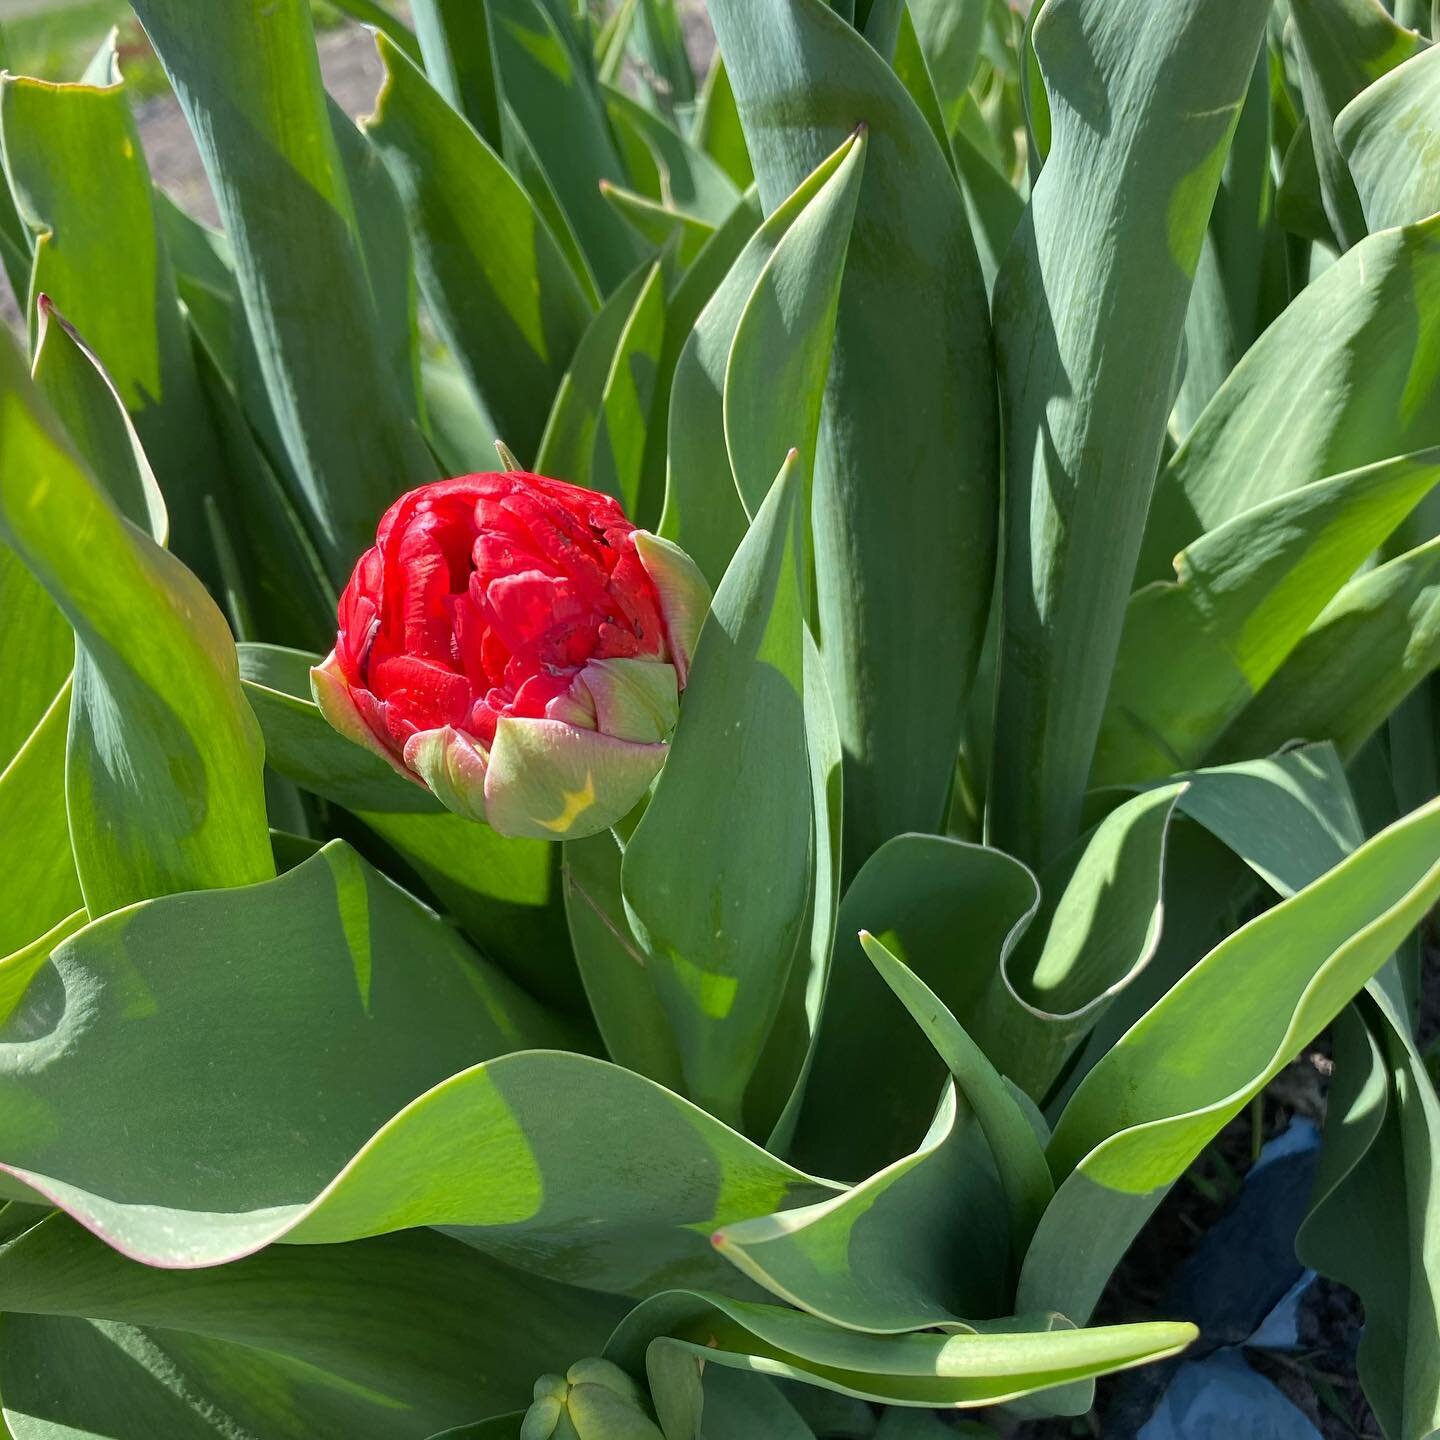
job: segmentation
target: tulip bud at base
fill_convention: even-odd
[[[604,1359],[592,1358],[575,1362],[563,1377],[552,1374],[541,1376],[534,1385],[534,1400],[521,1423],[519,1440],[666,1440],[652,1418],[643,1392],[625,1372]]]

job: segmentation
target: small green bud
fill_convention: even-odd
[[[622,1369],[605,1359],[589,1358],[575,1362],[564,1377],[546,1373],[534,1385],[534,1400],[521,1425],[520,1440],[665,1440],[653,1418],[643,1391]]]

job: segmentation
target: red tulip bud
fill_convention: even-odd
[[[424,486],[397,499],[381,520],[375,546],[362,556],[340,600],[337,645],[311,676],[316,702],[335,729],[381,754],[400,772],[425,785],[449,808],[507,834],[553,839],[593,834],[620,819],[639,800],[661,766],[709,593],[696,567],[678,547],[633,527],[616,501],[605,495],[530,473],[470,475]]]

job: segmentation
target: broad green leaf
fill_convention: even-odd
[[[677,1092],[685,1087],[679,1050],[664,1007],[649,976],[649,960],[630,928],[621,890],[622,853],[614,835],[607,832],[586,839],[563,842],[562,883],[572,945],[587,999],[608,1054],[615,1062]]]
[[[1341,761],[1333,746],[1316,743],[1266,758],[1210,767],[1176,778],[1185,782],[1178,801],[1180,810],[1212,833],[1280,895],[1288,897],[1331,868],[1363,841],[1363,834]]]
[[[600,1347],[622,1309],[617,1302],[522,1274],[434,1231],[414,1231],[342,1246],[277,1248],[229,1266],[180,1273],[145,1268],[118,1255],[66,1217],[52,1214],[0,1249],[0,1300],[5,1310],[4,1403],[15,1435],[54,1434],[46,1425],[81,1424],[83,1433],[140,1440],[159,1435],[213,1434],[221,1415],[236,1434],[284,1437],[420,1435],[471,1416],[525,1404],[533,1376]]]
[[[1267,282],[1283,264],[1283,252],[1274,222],[1274,183],[1271,172],[1269,52],[1261,47],[1223,170],[1198,262],[1185,323],[1184,371],[1173,411],[1178,434],[1184,436],[1267,322]]]
[[[354,206],[362,254],[375,305],[377,336],[396,394],[404,397],[407,408],[418,418],[420,412],[419,389],[420,343],[416,270],[405,207],[387,165],[360,127],[332,97],[326,102],[340,158]]]
[[[1313,482],[1247,510],[1191,543],[1175,560],[1176,582],[1147,585],[1130,602],[1091,778],[1094,786],[1154,778],[1199,764],[1225,729],[1266,685],[1340,588],[1440,479],[1440,449],[1430,449]]]
[[[454,110],[465,118],[491,150],[498,151],[502,144],[499,79],[496,66],[487,0],[414,0],[411,8],[420,55],[407,51],[408,57],[418,63],[421,58],[432,84]]]
[[[570,264],[577,280],[592,305],[598,307],[601,302],[601,293],[592,264],[582,248],[578,234],[533,146],[524,131],[512,105],[507,100],[502,107],[503,156],[507,167],[530,195],[535,205]]]
[[[425,357],[422,362],[421,383],[425,402],[427,435],[445,474],[458,475],[481,472],[493,465],[496,452],[494,427],[466,377],[452,357]]]
[[[815,858],[803,698],[804,540],[801,479],[792,451],[721,582],[698,644],[671,752],[641,821],[627,843],[622,879],[626,903],[649,958],[649,972],[675,1030],[689,1093],[714,1114],[739,1122],[742,1096],[774,1019],[802,942]],[[698,833],[693,821],[702,813],[707,823]]]
[[[591,308],[567,261],[529,197],[490,147],[443,100],[411,62],[382,36],[378,42],[387,78],[366,131],[390,167],[410,219],[419,273],[431,314],[505,441],[526,459],[535,451],[553,395],[591,316]]]
[[[760,1435],[766,1440],[816,1440],[817,1433],[843,1440],[845,1430],[814,1429],[795,1387],[782,1388],[778,1382],[720,1367],[710,1367],[682,1345],[668,1346],[661,1340],[647,1350],[646,1367],[652,1394],[655,1398],[657,1369],[668,1352],[674,1357],[669,1364],[677,1370],[682,1363],[700,1383],[704,1409],[693,1420],[697,1425],[703,1416],[703,1440],[751,1440]],[[691,1440],[697,1432],[679,1429],[673,1440]],[[867,1406],[863,1411],[866,1422],[871,1418]],[[669,1428],[666,1440],[673,1439]],[[853,1440],[864,1440],[864,1433]]]
[[[16,209],[8,181],[0,185],[0,264],[9,282],[12,295],[22,304],[28,295],[32,268],[32,238]],[[10,71],[14,62],[4,32],[0,29],[0,70]]]
[[[865,953],[910,1013],[947,1066],[989,1146],[1006,1197],[1011,1245],[1017,1262],[1021,1258],[1053,1192],[1053,1184],[1045,1160],[1043,1148],[1028,1115],[1006,1085],[1005,1079],[932,990],[885,946],[863,931],[860,938]]]
[[[1372,231],[1413,223],[1440,211],[1440,47],[1430,46],[1381,76],[1350,101],[1334,120],[1335,139],[1355,185],[1367,228]]]
[[[338,842],[265,886],[168,897],[101,919],[56,948],[5,1026],[0,1141],[9,1194],[45,1195],[125,1254],[170,1267],[221,1264],[276,1242],[332,1243],[429,1224],[528,1270],[598,1290],[645,1290],[677,1274],[728,1287],[734,1272],[711,1252],[708,1233],[729,1220],[819,1198],[831,1187],[786,1166],[679,1097],[608,1063],[551,1050],[486,1056],[546,1042],[558,1032],[537,1007],[436,918]]]
[[[1301,120],[1284,152],[1276,190],[1276,217],[1279,224],[1294,235],[1312,241],[1326,253],[1339,251],[1340,247],[1325,211],[1309,121],[1308,117]]]
[[[749,188],[755,178],[733,90],[721,56],[717,51],[699,97],[692,135],[694,145],[711,157],[739,188]]]
[[[1440,350],[1440,224],[1440,218],[1365,238],[1304,290],[1259,338],[1212,400],[1158,481],[1138,576],[1141,582],[1168,577],[1173,556],[1204,532],[1311,481],[1440,444],[1440,407],[1435,402]]]
[[[709,239],[691,264],[676,276],[663,251],[660,258],[667,277],[665,334],[656,381],[656,405],[648,432],[642,489],[646,497],[660,496],[662,511],[669,460],[669,419],[672,388],[679,359],[702,312],[760,226],[762,218],[757,193],[753,185]]]
[[[962,1022],[1039,900],[1035,878],[1021,865],[999,851],[936,836],[906,835],[891,840],[871,857],[843,895],[813,1062],[792,1150],[800,1163],[824,1173],[855,1177],[871,1174],[902,1156],[930,1121],[946,1068],[937,1055],[916,1052],[913,1020],[883,982],[861,948],[857,932],[868,929],[927,984]]]
[[[798,950],[788,985],[747,1096],[747,1117],[756,1133],[768,1133],[767,1148],[782,1155],[790,1148],[819,1038],[822,1007],[834,948],[840,896],[841,839],[843,828],[843,755],[823,664],[808,627],[802,636],[805,723],[814,826],[814,870],[807,915],[808,955]]]
[[[168,510],[136,432],[114,384],[99,359],[45,295],[36,304],[38,331],[31,373],[41,400],[50,407],[75,455],[124,519],[161,546],[168,546],[170,530]]]
[[[1157,949],[1162,931],[1162,887],[1170,825],[1181,787],[1167,786],[1136,797],[1119,806],[1040,872],[1041,907],[1022,938],[1005,952],[968,1020],[971,1033],[992,1062],[1038,1103],[1044,1100],[1065,1064],[1110,1003],[1142,973]]]
[[[746,529],[746,514],[731,470],[726,442],[723,399],[725,375],[737,330],[751,294],[785,235],[838,171],[854,142],[852,137],[831,154],[760,226],[731,265],[700,312],[676,360],[668,417],[669,460],[666,495],[658,533],[676,542],[692,556],[712,585],[718,585]]]
[[[0,613],[6,620],[0,627],[0,682],[6,702],[0,708],[0,769],[10,763],[51,705],[73,666],[74,642],[68,622],[13,549],[0,540]]]
[[[1026,215],[997,280],[994,311],[1006,429],[1006,552],[997,730],[1007,741],[997,750],[989,797],[996,843],[1035,864],[1050,860],[1075,838],[1086,784],[1164,435],[1187,305],[1215,195],[1270,8],[1263,0],[1240,0],[1217,8],[1203,0],[1177,0],[1158,9],[1144,0],[1049,0],[1034,23],[1034,41],[1049,97],[1053,138]]]
[[[645,525],[658,513],[659,497],[642,494],[646,443],[653,416],[666,323],[663,269],[658,262],[642,269],[617,291],[588,330],[561,385],[541,444],[537,470],[613,495],[636,522]]]
[[[1060,1185],[1021,1272],[1020,1307],[1055,1306],[1075,1317],[1088,1316],[1114,1263],[1168,1188],[1206,1144],[1344,1005],[1377,970],[1440,894],[1440,802],[1434,802],[1393,825],[1287,900],[1235,931],[1180,980],[1086,1075],[1060,1117],[1047,1154]],[[1081,1231],[1093,1237],[1084,1252],[1075,1251],[1072,1237]]]
[[[846,756],[845,872],[850,875],[882,841],[902,831],[938,829],[948,800],[964,700],[978,653],[991,593],[996,495],[995,397],[983,280],[961,200],[939,146],[900,81],[868,43],[820,0],[783,0],[758,8],[738,0],[713,0],[708,8],[734,89],[765,208],[772,214],[861,121],[868,127],[865,168],[843,283],[815,479],[814,513],[818,632]],[[943,609],[945,625],[922,623]]]
[[[954,131],[979,59],[988,0],[909,0],[908,9],[941,105],[946,134]]]
[[[0,956],[10,956],[83,906],[67,820],[64,791],[66,738],[70,706],[70,684],[65,681],[39,722],[0,772],[0,864],[4,874],[3,903],[0,907]]]
[[[242,627],[234,615],[229,618],[240,639],[276,639],[322,647],[332,642],[338,597],[314,545],[240,405],[231,381],[221,370],[203,335],[192,333],[199,375],[214,414],[216,429],[240,502],[232,508],[239,513],[226,532],[226,541],[242,559],[244,601],[250,624]],[[194,308],[186,302],[193,324]]]
[[[642,252],[635,238],[605,202],[597,187],[601,179],[624,184],[627,178],[612,139],[599,91],[542,0],[486,0],[502,91],[569,220],[605,294],[638,264]]]
[[[1336,595],[1264,688],[1228,728],[1215,747],[1221,757],[1265,753],[1299,737],[1333,741],[1345,757],[1352,758],[1409,693],[1440,665],[1440,540],[1435,540],[1354,578]]]
[[[1440,1350],[1440,1314],[1435,1301],[1440,1275],[1440,1240],[1431,1187],[1440,1141],[1440,1102],[1397,998],[1377,981],[1337,1022],[1333,1034],[1335,1072],[1328,1097],[1324,1142],[1309,1210],[1295,1242],[1301,1261],[1355,1289],[1366,1307],[1356,1366],[1366,1395],[1388,1435],[1420,1440],[1440,1429],[1440,1406],[1432,1380]]]
[[[1301,86],[1326,216],[1343,250],[1365,237],[1366,225],[1361,203],[1335,134],[1336,119],[1350,101],[1381,76],[1418,53],[1424,43],[1418,35],[1401,27],[1378,0],[1292,0],[1290,10],[1297,44]]]
[[[656,92],[664,110],[669,113],[678,105],[687,104],[695,99],[695,81],[686,50],[676,0],[639,0],[633,43],[646,67],[649,87]]]
[[[819,1318],[848,1328],[891,1334],[928,1326],[964,1324],[962,1316],[991,1315],[1007,1307],[1009,1278],[1005,1204],[984,1139],[964,1103],[947,1082],[941,1091],[934,1121],[914,1151],[837,1196],[809,1206],[725,1225],[712,1238],[718,1252],[769,1292]],[[1043,1155],[1031,1131],[1029,1137],[1047,1185]]]
[[[999,1403],[1041,1390],[1163,1358],[1183,1350],[1198,1335],[1192,1324],[1164,1322],[1074,1330],[1058,1317],[1042,1316],[1031,1322],[1001,1322],[980,1332],[946,1334],[867,1335],[840,1329],[815,1318],[777,1307],[730,1300],[707,1293],[672,1290],[656,1295],[635,1308],[613,1334],[605,1352],[624,1368],[640,1373],[645,1349],[656,1337],[671,1337],[689,1345],[704,1361],[780,1378],[794,1379],[889,1404],[956,1408]]]
[[[607,200],[633,230],[654,248],[660,250],[674,237],[678,237],[676,255],[681,266],[689,266],[715,231],[709,223],[678,209],[671,208],[644,195],[604,182],[602,192]]]
[[[637,147],[645,152],[645,163],[637,169],[632,163],[634,184],[652,198],[715,226],[723,222],[740,198],[740,190],[719,165],[669,125],[615,87],[606,87],[603,99],[617,133],[623,130],[629,138],[628,150],[638,158]]]
[[[309,669],[320,657],[278,647],[247,645],[240,649],[241,683],[265,734],[268,764],[289,782],[348,809],[389,846],[490,957],[548,1003],[568,1011],[580,1008],[579,988],[566,940],[560,901],[557,848],[539,841],[507,838],[444,810],[423,787],[405,780],[378,757],[344,740],[324,720],[310,696]]]
[[[633,509],[644,480],[644,442],[652,417],[648,410],[655,400],[666,320],[663,268],[659,261],[640,266],[612,293],[587,327],[556,393],[535,461],[537,471],[587,486],[600,483],[591,476],[598,469],[618,487],[613,493],[639,523],[644,523]],[[622,442],[623,466],[631,487],[629,496],[620,495],[615,440]],[[641,391],[648,392],[649,404],[640,407]]]
[[[822,402],[830,365],[844,268],[864,166],[866,134],[862,129],[846,145],[839,166],[784,234],[757,279],[737,323],[724,376],[722,403],[726,445],[736,486],[748,517],[753,517],[762,505],[779,461],[797,448],[804,496],[811,495]]]
[[[257,726],[240,692],[233,642],[220,614],[193,574],[125,520],[76,458],[12,348],[0,345],[0,532],[45,586],[77,633],[77,678],[71,709],[65,780],[72,841],[86,906],[94,916],[150,895],[209,886],[243,884],[273,875],[261,781],[262,746]],[[51,326],[40,340],[39,364],[52,344],[62,356],[75,345],[63,328]],[[82,356],[77,374],[89,371]]]
[[[359,237],[355,206],[344,175],[320,78],[308,3],[281,0],[258,11],[245,0],[219,0],[197,26],[188,0],[141,0],[135,8],[165,66],[201,148],[226,230],[235,244],[238,285],[255,343],[260,368],[298,490],[294,497],[334,583],[343,583],[357,554],[371,541],[380,511],[401,491],[435,477],[434,465],[417,427],[410,395],[394,386]]]
[[[204,516],[205,495],[223,504],[227,494],[223,464],[194,367],[179,308],[174,276],[157,225],[149,174],[123,85],[54,85],[9,76],[0,86],[0,120],[7,170],[20,214],[36,240],[30,299],[46,294],[100,356],[132,420],[166,497],[172,521],[171,548],[211,580],[216,572]],[[96,196],[104,196],[104,224],[96,224]]]
[[[1006,179],[963,133],[957,132],[951,141],[961,188],[988,292],[992,292],[1003,257],[1012,241],[1024,214],[1024,202]]]
[[[333,8],[375,31],[384,34],[418,64],[422,62],[422,49],[416,34],[403,23],[379,0],[326,0]],[[422,8],[424,0],[409,7],[412,13]]]

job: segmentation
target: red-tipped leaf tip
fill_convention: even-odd
[[[787,463],[796,461],[799,457],[799,452],[798,447],[791,447],[787,453],[786,458]]]
[[[47,292],[40,292],[36,298],[36,303],[37,309],[41,314],[48,315],[52,314],[55,310],[54,303]]]

